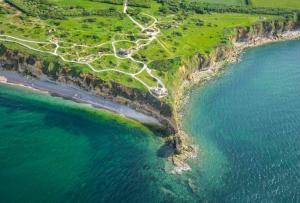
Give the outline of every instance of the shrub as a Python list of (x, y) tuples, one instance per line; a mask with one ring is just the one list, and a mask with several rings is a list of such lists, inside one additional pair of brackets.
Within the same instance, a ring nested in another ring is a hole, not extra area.
[(3, 56), (5, 53), (7, 49), (3, 44), (0, 44), (0, 56)]

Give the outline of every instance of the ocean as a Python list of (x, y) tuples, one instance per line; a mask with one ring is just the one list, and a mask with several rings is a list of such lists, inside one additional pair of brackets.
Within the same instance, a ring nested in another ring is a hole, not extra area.
[(224, 73), (200, 87), (193, 90), (190, 102), (187, 106), (185, 124), (187, 130), (199, 146), (201, 153), (198, 160), (193, 163), (194, 184), (199, 186), (196, 192), (201, 200), (212, 202), (300, 202), (300, 41), (288, 41), (271, 44), (256, 48), (248, 49), (242, 56), (240, 62), (236, 63), (225, 69)]

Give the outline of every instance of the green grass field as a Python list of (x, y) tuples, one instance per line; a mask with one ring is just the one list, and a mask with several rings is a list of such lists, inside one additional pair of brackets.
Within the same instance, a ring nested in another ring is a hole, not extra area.
[[(167, 48), (176, 56), (190, 56), (197, 52), (203, 53), (210, 53), (214, 48), (220, 41), (224, 35), (224, 29), (229, 28), (233, 28), (239, 26), (247, 26), (259, 21), (263, 19), (269, 19), (273, 17), (264, 16), (243, 14), (230, 14), (226, 13), (222, 14), (214, 13), (215, 14), (192, 15), (181, 23), (178, 27), (167, 29), (162, 29), (162, 41), (165, 42)], [(203, 22), (202, 26), (197, 25), (198, 21)], [(175, 35), (180, 32), (179, 36)]]
[(253, 6), (260, 7), (280, 8), (298, 9), (300, 9), (300, 0), (251, 0)]

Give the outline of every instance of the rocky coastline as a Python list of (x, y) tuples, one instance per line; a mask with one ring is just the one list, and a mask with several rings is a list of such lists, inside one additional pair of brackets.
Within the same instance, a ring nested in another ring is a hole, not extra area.
[(7, 49), (5, 45), (0, 44), (0, 70), (5, 71), (13, 71), (24, 77), (30, 77), (39, 80), (47, 80), (56, 83), (68, 85), (90, 93), (92, 95), (100, 99), (104, 99), (114, 103), (122, 105), (127, 107), (146, 116), (151, 117), (156, 120), (162, 125), (158, 126), (151, 126), (151, 129), (153, 129), (161, 135), (170, 135), (175, 133), (176, 129), (172, 114), (172, 107), (169, 105), (152, 96), (149, 92), (140, 90), (135, 88), (126, 87), (112, 81), (105, 81), (94, 75), (85, 72), (77, 68), (73, 68), (69, 67), (65, 64), (57, 62), (55, 65), (55, 69), (50, 71), (46, 68), (48, 63), (47, 58), (43, 58), (38, 55), (28, 54), (18, 50)]
[[(199, 147), (193, 145), (192, 139), (184, 130), (182, 124), (182, 120), (184, 113), (184, 107), (189, 99), (189, 93), (192, 88), (205, 82), (219, 74), (225, 65), (237, 61), (243, 50), (247, 48), (281, 40), (288, 40), (300, 37), (300, 31), (296, 30), (299, 25), (295, 22), (289, 20), (281, 22), (277, 21), (267, 22), (261, 22), (250, 27), (241, 27), (235, 28), (234, 32), (230, 39), (230, 45), (221, 45), (217, 47), (214, 52), (208, 56), (197, 54), (190, 61), (197, 61), (182, 66), (189, 66), (184, 69), (189, 71), (182, 80), (181, 85), (177, 90), (173, 106), (153, 97), (149, 93), (133, 88), (126, 87), (116, 83), (104, 81), (91, 74), (82, 72), (78, 73), (71, 68), (61, 65), (54, 71), (49, 72), (44, 68), (45, 64), (44, 60), (33, 55), (21, 53), (19, 51), (7, 49), (0, 44), (2, 48), (0, 52), (0, 70), (5, 71), (13, 71), (23, 76), (29, 76), (37, 80), (45, 79), (56, 83), (69, 85), (80, 89), (89, 93), (93, 96), (103, 98), (116, 104), (122, 105), (146, 116), (154, 119), (160, 123), (162, 127), (150, 127), (165, 137), (166, 144), (172, 152), (168, 157), (175, 166), (171, 173), (179, 174), (185, 171), (191, 170), (191, 168), (187, 163), (188, 160), (196, 157), (199, 152)], [(1, 78), (2, 83), (8, 79)]]
[(293, 22), (286, 22), (285, 27), (276, 28), (271, 30), (264, 30), (252, 33), (250, 28), (236, 28), (236, 35), (233, 36), (231, 40), (232, 47), (218, 47), (216, 50), (216, 54), (207, 58), (201, 57), (198, 67), (193, 70), (182, 83), (182, 84), (178, 90), (176, 95), (174, 107), (175, 111), (175, 118), (178, 131), (176, 137), (180, 139), (180, 143), (176, 144), (181, 147), (181, 152), (173, 156), (172, 160), (175, 167), (173, 171), (174, 173), (181, 174), (182, 172), (192, 170), (187, 163), (188, 160), (196, 157), (200, 150), (198, 146), (193, 145), (193, 140), (185, 131), (182, 125), (184, 116), (185, 106), (188, 102), (190, 98), (190, 93), (192, 89), (200, 85), (201, 85), (220, 74), (224, 68), (230, 64), (237, 62), (245, 49), (264, 45), (270, 43), (276, 42), (296, 39), (300, 38), (300, 31), (298, 28), (298, 24)]

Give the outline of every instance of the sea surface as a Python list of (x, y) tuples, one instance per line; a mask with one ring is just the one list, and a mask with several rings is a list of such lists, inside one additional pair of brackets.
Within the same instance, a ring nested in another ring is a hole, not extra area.
[(242, 56), (240, 62), (230, 66), (217, 78), (196, 89), (192, 92), (191, 101), (187, 108), (185, 123), (186, 128), (200, 147), (201, 153), (198, 161), (193, 163), (194, 184), (199, 187), (196, 192), (201, 200), (205, 200), (209, 202), (300, 202), (300, 41), (288, 41), (263, 46), (247, 50)]
[(0, 203), (28, 202), (32, 203), (39, 202), (43, 203), (50, 202), (114, 202), (159, 202), (176, 201), (182, 198), (173, 194), (172, 190), (177, 191), (175, 183), (181, 179), (166, 172), (171, 170), (163, 155), (164, 144), (162, 140), (140, 124), (85, 105), (49, 96), (49, 95), (22, 88), (5, 85), (0, 85)]
[(172, 167), (165, 157), (163, 140), (139, 124), (91, 107), (22, 88), (5, 85), (0, 85), (0, 203), (37, 202), (131, 202), (179, 202), (300, 202), (300, 40), (273, 44), (247, 50), (243, 55), (240, 62), (229, 67), (218, 77), (193, 90), (190, 102), (187, 106), (184, 126), (200, 149), (199, 156), (190, 162), (193, 171), (180, 175), (171, 174)]

